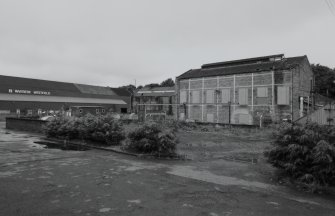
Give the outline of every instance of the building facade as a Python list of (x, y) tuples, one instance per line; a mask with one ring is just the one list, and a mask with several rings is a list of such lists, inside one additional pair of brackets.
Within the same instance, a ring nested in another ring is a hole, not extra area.
[(136, 112), (139, 116), (139, 120), (149, 120), (147, 119), (157, 120), (171, 118), (175, 118), (176, 114), (176, 106), (174, 106), (175, 102), (175, 87), (145, 87), (135, 92), (134, 97), (134, 105)]
[(286, 58), (281, 54), (275, 55), (231, 61), (214, 63), (202, 65), (201, 69), (193, 69), (188, 71), (176, 78), (176, 87), (179, 119), (188, 119), (203, 122), (231, 124), (244, 124), (248, 125), (259, 124), (260, 121), (278, 122), (284, 120), (295, 120), (307, 114), (311, 108), (312, 100), (313, 73), (308, 60), (306, 56)]
[(95, 106), (99, 107), (106, 112), (111, 112), (126, 113), (130, 111), (131, 103), (131, 94), (125, 89), (113, 88), (80, 84), (60, 82), (25, 78), (6, 76), (0, 75), (0, 114), (2, 117), (7, 116), (39, 116), (51, 113), (65, 112), (72, 113), (70, 112), (71, 107), (80, 106)]

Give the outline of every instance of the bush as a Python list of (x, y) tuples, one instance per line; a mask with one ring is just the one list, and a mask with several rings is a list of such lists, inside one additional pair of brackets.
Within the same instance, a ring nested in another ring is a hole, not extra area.
[(68, 139), (73, 139), (78, 137), (77, 120), (77, 119), (58, 117), (47, 123), (44, 129), (45, 132), (48, 137), (52, 137)]
[(166, 121), (163, 123), (165, 127), (170, 128), (172, 128), (174, 132), (176, 132), (180, 130), (178, 129), (189, 131), (196, 130), (198, 127), (197, 123), (193, 122), (189, 122), (177, 120), (169, 120), (171, 121)]
[(335, 126), (322, 126), (315, 124), (307, 124), (303, 126), (299, 125), (286, 125), (278, 129), (274, 134), (275, 140), (273, 144), (273, 148), (265, 152), (265, 155), (270, 163), (275, 167), (283, 171), (285, 175), (291, 178), (296, 182), (309, 186), (335, 186)]
[(56, 118), (47, 124), (45, 128), (45, 132), (48, 137), (52, 137), (66, 139), (81, 139), (88, 140), (105, 144), (110, 145), (115, 145), (120, 144), (121, 141), (125, 139), (125, 135), (123, 126), (119, 121), (108, 115), (104, 116), (94, 116), (89, 114), (82, 117), (76, 118), (68, 118), (60, 117)]
[(168, 130), (164, 129), (159, 125), (155, 123), (151, 124), (145, 124), (141, 126), (128, 134), (129, 141), (126, 147), (129, 150), (141, 153), (148, 153), (158, 155), (171, 155), (175, 154), (176, 147), (177, 143), (177, 139), (173, 131)]

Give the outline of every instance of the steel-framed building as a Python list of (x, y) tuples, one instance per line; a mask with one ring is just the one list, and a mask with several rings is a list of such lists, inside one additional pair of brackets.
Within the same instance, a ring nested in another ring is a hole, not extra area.
[(131, 104), (131, 94), (125, 89), (96, 86), (81, 84), (61, 82), (24, 78), (0, 75), (0, 116), (26, 115), (35, 116), (47, 112), (53, 112), (66, 111), (75, 106), (91, 106), (102, 107), (99, 111), (124, 113), (130, 112)]
[(203, 66), (199, 69), (193, 69), (186, 72), (176, 78), (176, 88), (179, 119), (189, 119), (202, 122), (241, 124), (251, 125), (260, 123), (260, 119), (276, 122), (283, 120), (295, 120), (307, 114), (313, 102), (312, 98), (313, 73), (310, 65), (307, 56), (285, 58), (283, 54), (275, 55), (201, 65)]
[(174, 119), (176, 115), (175, 96), (175, 87), (145, 87), (138, 90), (134, 93), (134, 102), (133, 104), (135, 111), (138, 115), (140, 120), (155, 119), (153, 120), (159, 119), (162, 117), (165, 119)]

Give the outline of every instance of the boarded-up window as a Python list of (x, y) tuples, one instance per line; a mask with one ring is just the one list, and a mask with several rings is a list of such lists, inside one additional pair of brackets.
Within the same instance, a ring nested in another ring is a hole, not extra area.
[(264, 87), (258, 87), (257, 90), (257, 97), (268, 97), (268, 88)]
[(185, 113), (180, 113), (179, 118), (179, 120), (185, 120)]
[(206, 90), (206, 103), (214, 103), (214, 90)]
[(180, 103), (186, 103), (187, 101), (187, 91), (180, 91)]
[(192, 96), (192, 103), (200, 103), (200, 91), (193, 91), (191, 92)]
[(239, 114), (239, 124), (250, 124), (250, 118), (248, 114)]
[(246, 88), (240, 88), (239, 91), (239, 98), (238, 96), (239, 100), (239, 104), (242, 105), (247, 105), (248, 103), (248, 89)]
[(289, 102), (289, 91), (290, 93), (289, 88), (288, 86), (279, 86), (277, 90), (277, 104), (280, 105), (287, 105), (291, 104)]
[(207, 116), (207, 122), (214, 122), (214, 114), (210, 113), (208, 113)]
[(222, 103), (229, 103), (230, 101), (230, 89), (223, 89), (222, 92)]

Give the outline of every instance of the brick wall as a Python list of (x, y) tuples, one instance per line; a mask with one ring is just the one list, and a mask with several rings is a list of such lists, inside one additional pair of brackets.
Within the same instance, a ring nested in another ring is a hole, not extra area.
[[(301, 65), (300, 69), (276, 71), (272, 71), (224, 76), (214, 77), (204, 77), (204, 78), (176, 80), (177, 103), (179, 103), (179, 95), (181, 90), (187, 91), (187, 103), (188, 105), (186, 117), (194, 120), (208, 122), (214, 115), (214, 122), (225, 123), (229, 123), (229, 104), (222, 104), (222, 97), (221, 93), (222, 89), (230, 89), (231, 107), (231, 122), (237, 124), (241, 121), (246, 121), (248, 114), (250, 117), (250, 124), (259, 124), (260, 115), (274, 121), (281, 121), (284, 119), (291, 119), (292, 111), (292, 102), (293, 104), (293, 119), (297, 118), (299, 114), (299, 96), (308, 96), (310, 88), (310, 80), (312, 76), (312, 72), (307, 59)], [(289, 86), (289, 105), (277, 105), (278, 91), (279, 86)], [(248, 105), (239, 105), (239, 88), (246, 88), (248, 93)], [(206, 96), (205, 92), (209, 89), (215, 90), (214, 100), (214, 104), (205, 104)], [(200, 91), (200, 104), (190, 104), (190, 95), (192, 95), (192, 91)], [(257, 92), (257, 88), (263, 88), (267, 89), (267, 97), (258, 97)], [(184, 108), (180, 105), (178, 113), (184, 113)], [(292, 71), (294, 75), (293, 80), (293, 93), (292, 90)], [(190, 88), (191, 92), (188, 91)]]
[(43, 127), (47, 122), (48, 121), (30, 119), (14, 118), (6, 118), (6, 128), (8, 129), (24, 131), (35, 132), (42, 133), (43, 131)]

